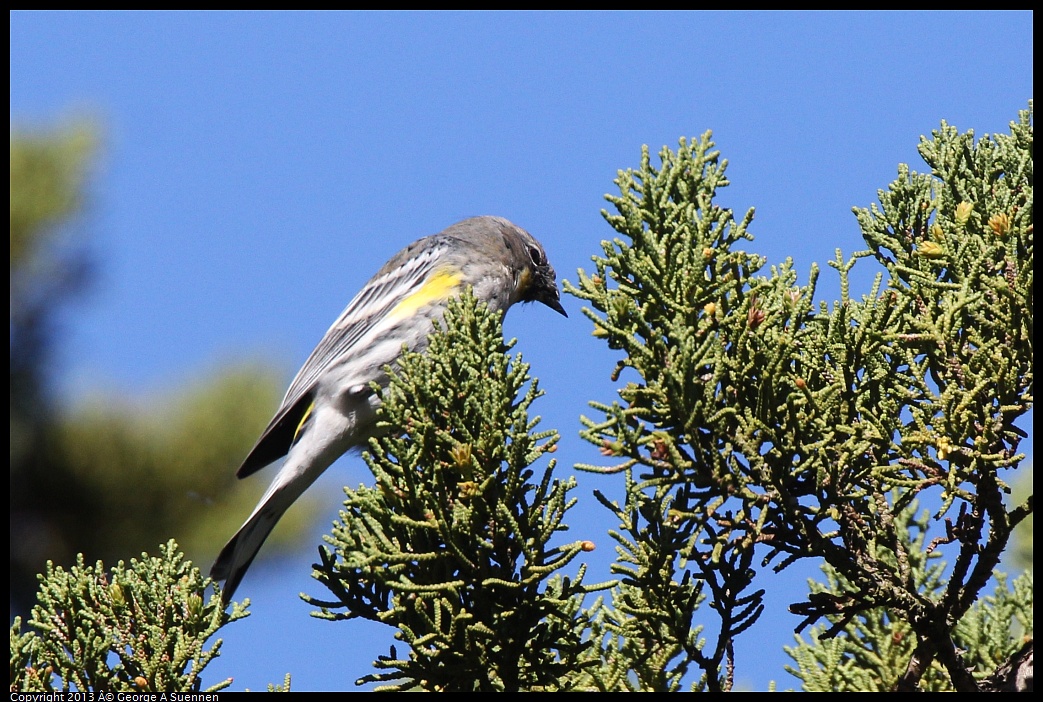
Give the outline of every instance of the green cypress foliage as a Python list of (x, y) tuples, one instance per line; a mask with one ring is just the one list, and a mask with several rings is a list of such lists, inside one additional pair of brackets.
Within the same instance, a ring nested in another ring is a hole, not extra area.
[[(996, 570), (1017, 526), (1031, 519), (1033, 497), (1012, 498), (1011, 479), (1026, 460), (1019, 447), (1033, 399), (1033, 153), (1031, 104), (1006, 133), (975, 138), (944, 123), (918, 149), (929, 170), (919, 174), (904, 165), (874, 206), (854, 210), (869, 249), (830, 262), (840, 279), (840, 300), (816, 305), (817, 266), (802, 286), (789, 260), (764, 271), (764, 259), (743, 249), (754, 212), (738, 217), (715, 202), (727, 167), (708, 134), (652, 156), (646, 147), (638, 169), (620, 172), (606, 219), (618, 234), (567, 289), (587, 303), (594, 334), (620, 355), (611, 378), (621, 383), (618, 400), (595, 402), (580, 434), (597, 447), (606, 465), (578, 467), (620, 476), (619, 498), (595, 494), (617, 520), (615, 582), (585, 586), (579, 556), (593, 545), (561, 539), (576, 480), (554, 478), (554, 460), (536, 468), (558, 439), (528, 413), (540, 392), (520, 357), (509, 356), (498, 318), (469, 295), (453, 303), (425, 355), (407, 354), (395, 370), (366, 459), (376, 484), (351, 490), (314, 574), (333, 593), (328, 602), (306, 597), (329, 620), (370, 619), (392, 626), (406, 650), (380, 657), (364, 681), (388, 690), (731, 690), (748, 661), (736, 660), (735, 643), (763, 616), (771, 572), (814, 558), (826, 576), (789, 608), (797, 616), (797, 643), (787, 650), (805, 690), (996, 690), (1032, 685), (1032, 575), (1008, 579)], [(208, 583), (169, 544), (158, 557), (115, 567), (48, 568), (31, 619), (11, 626), (11, 690), (200, 690), (199, 673), (220, 647), (203, 648), (218, 626), (246, 615), (237, 604), (229, 616), (201, 595)], [(870, 258), (882, 269), (868, 292), (854, 296), (849, 275)]]
[(228, 687), (230, 679), (204, 689), (200, 674), (219, 653), (221, 640), (206, 648), (207, 643), (220, 627), (248, 615), (239, 604), (227, 613), (216, 595), (205, 599), (204, 590), (211, 581), (182, 556), (173, 540), (161, 548), (159, 556), (146, 555), (108, 569), (100, 562), (88, 567), (81, 556), (76, 565), (67, 570), (49, 563), (46, 574), (41, 576), (37, 602), (23, 632), (21, 618), (16, 617), (11, 627), (11, 690), (29, 692), (59, 691), (88, 693), (169, 692), (214, 692)]
[[(977, 687), (952, 633), (988, 585), (1014, 527), (1032, 512), (1032, 499), (1007, 509), (1005, 476), (1024, 459), (1017, 446), (1025, 433), (1015, 424), (1031, 408), (1033, 393), (1032, 347), (1033, 265), (1031, 111), (1024, 111), (1007, 134), (976, 139), (944, 124), (919, 146), (931, 172), (917, 175), (906, 166), (873, 208), (855, 210), (870, 250), (830, 262), (840, 275), (841, 300), (832, 306), (812, 306), (818, 270), (800, 287), (789, 261), (761, 274), (762, 260), (740, 249), (754, 212), (738, 220), (713, 202), (727, 168), (708, 135), (661, 153), (657, 167), (646, 149), (639, 170), (621, 172), (608, 221), (619, 234), (569, 291), (589, 302), (595, 335), (623, 353), (612, 378), (626, 380), (615, 403), (591, 403), (603, 417), (584, 420), (584, 434), (612, 463), (586, 469), (627, 474), (625, 506), (601, 498), (621, 519), (625, 533), (618, 534), (626, 595), (617, 609), (621, 636), (649, 635), (667, 650), (660, 680), (641, 681), (641, 689), (672, 689), (690, 664), (699, 665), (709, 690), (732, 687), (732, 641), (760, 615), (763, 590), (754, 588), (756, 564), (784, 568), (800, 558), (820, 558), (835, 576), (832, 586), (790, 606), (806, 626), (826, 621), (821, 640), (840, 635), (851, 622), (882, 614), (909, 624), (916, 645), (901, 674), (879, 681), (881, 687), (915, 688), (931, 661), (939, 661), (955, 690)], [(927, 494), (941, 504), (928, 521), (942, 535), (929, 542), (911, 541), (903, 510)], [(719, 619), (714, 643), (700, 648), (684, 617), (701, 595), (708, 596)], [(885, 268), (867, 295), (850, 294), (849, 272), (859, 260), (872, 256)], [(958, 556), (933, 590), (924, 586), (926, 554), (952, 543)], [(1010, 655), (1020, 644), (1008, 631), (1001, 645)]]
[(589, 546), (583, 542), (557, 543), (551, 540), (566, 528), (562, 519), (575, 500), (567, 495), (576, 481), (553, 479), (553, 460), (538, 474), (529, 466), (555, 448), (556, 431), (534, 431), (539, 419), (528, 414), (533, 401), (542, 394), (519, 356), (509, 357), (498, 317), (470, 295), (450, 303), (443, 330), (435, 333), (425, 354), (405, 354), (385, 394), (379, 426), (384, 435), (372, 440), (365, 458), (375, 477), (375, 486), (347, 490), (346, 504), (316, 573), (336, 597), (336, 603), (307, 598), (330, 620), (363, 617), (394, 626), (409, 652), (401, 657), (394, 650), (376, 663), (381, 671), (362, 680), (382, 683), (382, 689), (479, 690), (562, 689), (584, 646), (573, 618), (574, 598), (588, 591), (581, 578), (547, 580)]

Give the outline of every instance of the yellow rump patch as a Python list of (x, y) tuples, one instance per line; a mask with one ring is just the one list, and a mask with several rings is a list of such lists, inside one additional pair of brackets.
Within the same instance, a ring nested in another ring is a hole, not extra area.
[(443, 271), (439, 271), (433, 275), (415, 292), (403, 299), (391, 312), (390, 316), (402, 318), (410, 316), (425, 305), (434, 302), (441, 302), (450, 296), (458, 288), (460, 281), (460, 275)]

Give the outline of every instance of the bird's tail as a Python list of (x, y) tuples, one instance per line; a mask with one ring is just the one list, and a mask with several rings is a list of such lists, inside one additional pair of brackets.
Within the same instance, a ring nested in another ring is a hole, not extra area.
[(306, 413), (297, 430), (298, 436), (290, 447), (285, 461), (253, 512), (239, 530), (223, 548), (211, 570), (211, 578), (225, 581), (221, 596), (225, 605), (229, 602), (264, 542), (286, 510), (298, 499), (333, 462), (350, 449), (366, 439), (371, 433), (375, 410), (380, 401), (367, 387), (360, 395), (344, 395), (335, 402), (325, 402), (311, 413)]
[(250, 516), (221, 551), (211, 569), (210, 576), (215, 580), (225, 580), (221, 597), (225, 605), (229, 602), (266, 539), (285, 512), (318, 477), (339, 454), (332, 451), (324, 451), (321, 456), (307, 455), (291, 450), (290, 455)]
[(225, 604), (229, 602), (251, 564), (271, 531), (293, 501), (280, 498), (280, 494), (274, 494), (266, 501), (262, 500), (254, 512), (223, 548), (211, 569), (210, 576), (215, 580), (225, 580), (222, 590), (222, 599)]
[(222, 602), (228, 604), (267, 537), (285, 511), (285, 507), (279, 510), (269, 509), (262, 509), (249, 519), (222, 549), (211, 569), (210, 576), (215, 580), (225, 580), (222, 590)]

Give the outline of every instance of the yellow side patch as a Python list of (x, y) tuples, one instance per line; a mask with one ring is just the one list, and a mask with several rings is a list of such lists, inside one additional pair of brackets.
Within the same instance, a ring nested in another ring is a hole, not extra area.
[(294, 435), (291, 445), (296, 443), (299, 440), (302, 429), (310, 417), (315, 407), (314, 400), (308, 407), (296, 429)]
[(390, 312), (390, 316), (402, 318), (410, 316), (418, 310), (429, 303), (442, 301), (449, 297), (458, 287), (460, 282), (460, 275), (443, 271), (439, 271), (433, 275), (415, 292), (405, 298)]

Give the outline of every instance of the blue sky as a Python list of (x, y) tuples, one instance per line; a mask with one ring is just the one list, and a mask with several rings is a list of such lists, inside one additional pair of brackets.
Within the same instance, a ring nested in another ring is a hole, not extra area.
[[(263, 357), (292, 375), (344, 305), (382, 263), (407, 243), (473, 214), (504, 215), (541, 239), (560, 277), (574, 281), (612, 231), (599, 215), (618, 169), (638, 166), (643, 143), (655, 150), (712, 129), (733, 182), (719, 202), (740, 212), (756, 206), (751, 248), (776, 263), (791, 255), (804, 282), (809, 266), (862, 246), (851, 206), (868, 206), (895, 176), (899, 161), (922, 170), (915, 145), (943, 120), (977, 134), (1004, 131), (1032, 96), (1032, 14), (1028, 12), (924, 13), (454, 13), (93, 13), (11, 12), (11, 124), (51, 126), (80, 115), (94, 118), (104, 138), (87, 221), (101, 265), (97, 285), (66, 322), (65, 350), (59, 369), (63, 389), (73, 397), (96, 390), (142, 395), (184, 384), (224, 360)], [(254, 601), (252, 617), (227, 629), (222, 657), (208, 669), (208, 681), (234, 675), (234, 689), (260, 689), (291, 671), (297, 690), (349, 689), (392, 642), (386, 630), (361, 623), (333, 624), (311, 620), (297, 592), (322, 593), (309, 577), (313, 548), (274, 562), (259, 562), (239, 591)], [(588, 400), (612, 401), (614, 355), (596, 340), (576, 298), (564, 297), (568, 320), (538, 305), (512, 309), (505, 326), (548, 395), (535, 405), (546, 427), (562, 432), (558, 471), (600, 458), (576, 433)], [(797, 619), (785, 610), (814, 570), (763, 575), (769, 608), (754, 630), (739, 640), (737, 679), (751, 689), (796, 684), (782, 669)], [(581, 474), (573, 536), (596, 541), (604, 563), (612, 554), (605, 530), (614, 526), (589, 495), (619, 489), (621, 480)], [(335, 514), (340, 484), (366, 480), (361, 460), (347, 458), (313, 489), (329, 492), (329, 513), (320, 517), (314, 544)], [(838, 294), (834, 276), (826, 272), (819, 293), (830, 302)]]

